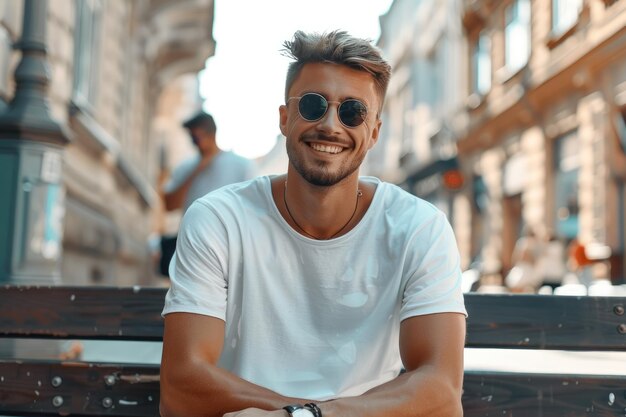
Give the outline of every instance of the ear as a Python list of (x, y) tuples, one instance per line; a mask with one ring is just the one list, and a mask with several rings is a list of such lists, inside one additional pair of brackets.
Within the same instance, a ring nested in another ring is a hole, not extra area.
[(281, 105), (279, 108), (279, 126), (282, 134), (286, 137), (288, 131), (287, 127), (288, 119), (288, 109), (286, 105)]
[(382, 125), (382, 120), (379, 118), (377, 118), (371, 133), (370, 142), (368, 148), (368, 150), (372, 149), (377, 142), (379, 137), (380, 130)]

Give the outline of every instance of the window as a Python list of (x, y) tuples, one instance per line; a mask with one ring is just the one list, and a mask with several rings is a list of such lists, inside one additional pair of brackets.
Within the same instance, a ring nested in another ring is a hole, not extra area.
[(94, 106), (97, 92), (97, 81), (98, 56), (100, 36), (101, 5), (99, 0), (81, 0), (76, 3), (75, 51), (74, 58), (74, 73), (73, 98), (76, 103), (81, 106)]
[(473, 66), (472, 70), (473, 72), (472, 88), (473, 92), (483, 95), (487, 94), (491, 87), (491, 40), (488, 34), (484, 30), (480, 32), (475, 45), (472, 58)]
[(552, 0), (552, 34), (559, 35), (565, 32), (573, 26), (577, 22), (580, 11), (582, 7), (582, 0)]
[(574, 239), (578, 234), (578, 181), (580, 165), (579, 148), (579, 142), (575, 131), (556, 139), (555, 144), (554, 174), (555, 182), (555, 213), (556, 233), (557, 237), (568, 239)]
[(506, 8), (505, 13), (505, 66), (511, 72), (515, 72), (523, 67), (528, 61), (530, 55), (531, 33), (530, 35), (531, 24), (530, 20), (531, 10), (531, 5), (530, 0), (515, 0), (511, 5)]

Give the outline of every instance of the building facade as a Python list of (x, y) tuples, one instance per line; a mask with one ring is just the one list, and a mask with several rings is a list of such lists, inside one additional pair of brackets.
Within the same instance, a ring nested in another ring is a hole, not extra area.
[(589, 258), (610, 267), (610, 276), (614, 283), (623, 282), (625, 266), (624, 253), (626, 225), (626, 0), (468, 0), (443, 2), (396, 0), (381, 21), (381, 37), (378, 43), (393, 66), (393, 74), (383, 112), (384, 122), (379, 143), (368, 156), (367, 171), (400, 185), (444, 209), (454, 227), (465, 269), (478, 262), (484, 275), (498, 284), (513, 266), (512, 254), (516, 241), (528, 230), (542, 239), (557, 238), (566, 245), (575, 239), (582, 243)]
[(455, 227), (465, 261), (481, 258), (485, 273), (502, 277), (511, 269), (514, 244), (525, 229), (544, 239), (553, 236), (566, 244), (576, 239), (585, 246), (587, 257), (610, 264), (613, 283), (622, 282), (624, 272), (626, 141), (626, 0), (464, 0), (462, 16), (468, 47), (466, 74), (468, 81), (466, 113), (458, 115), (458, 155), (467, 184), (455, 198)]
[[(61, 268), (62, 283), (67, 284), (99, 284), (114, 285), (149, 284), (154, 274), (146, 239), (154, 228), (154, 213), (160, 204), (156, 188), (163, 163), (163, 138), (159, 133), (157, 116), (161, 116), (158, 104), (164, 102), (163, 93), (184, 86), (183, 91), (190, 91), (189, 84), (179, 80), (197, 74), (214, 51), (215, 43), (212, 37), (213, 0), (139, 0), (131, 1), (91, 0), (49, 0), (46, 17), (47, 51), (51, 82), (47, 93), (52, 116), (69, 134), (70, 141), (63, 154), (63, 188), (65, 192)], [(21, 56), (11, 47), (20, 38), (24, 1), (0, 2), (0, 112), (9, 107), (15, 88), (13, 74)], [(171, 108), (172, 118), (177, 117), (180, 108)], [(197, 107), (199, 99), (191, 102)]]
[(433, 202), (451, 217), (454, 192), (449, 188), (441, 185), (448, 184), (445, 174), (457, 167), (455, 128), (455, 115), (465, 107), (465, 78), (459, 68), (464, 66), (466, 53), (461, 20), (461, 2), (457, 0), (436, 1), (432, 0), (395, 0), (385, 15), (381, 16), (381, 37), (377, 43), (392, 66), (393, 74), (390, 82), (382, 116), (384, 120), (378, 144), (369, 152), (365, 168), (367, 172), (400, 185), (409, 191)]

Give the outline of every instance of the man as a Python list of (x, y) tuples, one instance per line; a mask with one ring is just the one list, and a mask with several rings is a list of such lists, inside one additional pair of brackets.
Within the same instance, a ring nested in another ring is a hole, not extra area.
[(285, 136), (289, 162), (287, 175), (265, 177), (222, 189), (195, 202), (184, 218), (173, 266), (172, 285), (164, 305), (165, 327), (161, 377), (161, 412), (164, 417), (192, 416), (261, 417), (462, 416), (461, 397), (465, 320), (458, 252), (446, 217), (431, 205), (373, 177), (358, 177), (359, 168), (369, 149), (377, 142), (381, 124), (379, 117), (391, 69), (372, 44), (339, 31), (323, 35), (298, 32), (285, 48), (294, 59), (287, 73), (285, 104), (279, 108), (281, 130)]
[(252, 178), (254, 169), (252, 162), (231, 152), (221, 151), (216, 142), (216, 125), (212, 116), (201, 111), (182, 124), (187, 129), (198, 152), (194, 157), (186, 160), (174, 170), (170, 179), (164, 186), (164, 196), (166, 208), (169, 211), (181, 208), (185, 211), (195, 200), (209, 192), (226, 185), (247, 180)]
[[(254, 176), (254, 168), (252, 162), (233, 153), (221, 151), (216, 142), (216, 125), (212, 116), (201, 111), (182, 124), (187, 129), (198, 152), (195, 156), (184, 161), (174, 170), (170, 179), (163, 188), (164, 201), (166, 210), (170, 211), (182, 208), (185, 212), (196, 199), (214, 190), (226, 185), (247, 180)], [(160, 273), (165, 276), (169, 276), (169, 264), (175, 249), (177, 239), (176, 235), (161, 237), (161, 258), (159, 264)]]

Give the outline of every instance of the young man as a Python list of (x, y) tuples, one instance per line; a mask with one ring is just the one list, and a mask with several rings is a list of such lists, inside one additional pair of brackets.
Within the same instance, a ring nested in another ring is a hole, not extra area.
[(381, 124), (379, 117), (391, 68), (369, 42), (338, 32), (321, 35), (296, 32), (294, 39), (284, 45), (295, 60), (289, 67), (286, 86), (286, 104), (280, 107), (280, 127), (287, 140), (289, 163), (287, 175), (265, 177), (226, 188), (196, 201), (185, 216), (174, 261), (172, 285), (166, 299), (164, 347), (161, 374), (161, 412), (164, 417), (215, 416), (237, 417), (462, 416), (461, 398), (465, 320), (458, 252), (452, 231), (443, 214), (429, 204), (379, 179), (357, 175), (367, 151), (377, 142)]

